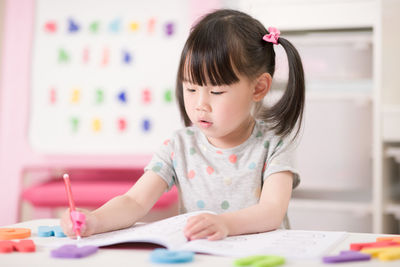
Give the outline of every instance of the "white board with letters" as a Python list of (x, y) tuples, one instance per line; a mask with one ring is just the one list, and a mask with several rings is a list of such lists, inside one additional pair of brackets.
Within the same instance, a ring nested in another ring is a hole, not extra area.
[(37, 0), (36, 4), (32, 56), (29, 138), (32, 148), (38, 152), (52, 154), (147, 154), (151, 153), (178, 128), (182, 127), (174, 93), (178, 63), (181, 51), (189, 31), (188, 1), (179, 0), (159, 1), (154, 0), (140, 1), (114, 0)]

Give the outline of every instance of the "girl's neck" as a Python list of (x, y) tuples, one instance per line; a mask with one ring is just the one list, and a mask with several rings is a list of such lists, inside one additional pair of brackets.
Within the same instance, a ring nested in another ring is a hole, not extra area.
[(249, 119), (244, 121), (237, 129), (237, 130), (221, 138), (217, 138), (207, 137), (208, 140), (213, 146), (224, 149), (232, 148), (238, 146), (246, 141), (251, 135), (253, 131), (255, 124), (255, 120), (254, 118), (250, 116)]

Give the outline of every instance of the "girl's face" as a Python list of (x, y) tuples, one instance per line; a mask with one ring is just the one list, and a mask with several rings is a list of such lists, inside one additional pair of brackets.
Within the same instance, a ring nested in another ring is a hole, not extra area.
[(240, 81), (232, 85), (214, 86), (201, 86), (184, 81), (183, 83), (184, 97), (184, 103), (186, 112), (193, 125), (197, 126), (207, 137), (210, 143), (217, 147), (224, 148), (234, 147), (244, 142), (250, 135), (252, 131), (254, 120), (250, 113), (254, 102), (253, 99), (254, 85), (246, 78), (240, 76)]

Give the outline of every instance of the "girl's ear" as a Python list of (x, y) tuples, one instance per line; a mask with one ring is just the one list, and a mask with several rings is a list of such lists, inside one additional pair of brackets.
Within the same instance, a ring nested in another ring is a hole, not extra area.
[(261, 101), (269, 91), (271, 86), (272, 80), (272, 78), (270, 74), (268, 73), (262, 73), (255, 81), (253, 97), (253, 99), (256, 103), (257, 102)]

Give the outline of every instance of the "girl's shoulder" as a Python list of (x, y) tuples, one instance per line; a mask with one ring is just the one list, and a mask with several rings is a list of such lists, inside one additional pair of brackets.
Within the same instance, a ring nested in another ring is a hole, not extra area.
[(262, 136), (264, 140), (265, 139), (272, 139), (279, 138), (279, 134), (278, 136), (276, 133), (268, 123), (257, 119), (256, 122), (256, 135), (258, 136)]
[(256, 120), (256, 124), (257, 130), (256, 136), (262, 136), (262, 139), (267, 142), (273, 144), (284, 144), (288, 145), (294, 143), (296, 143), (296, 139), (291, 135), (285, 136), (280, 135), (273, 129), (272, 128), (270, 124), (261, 120)]

